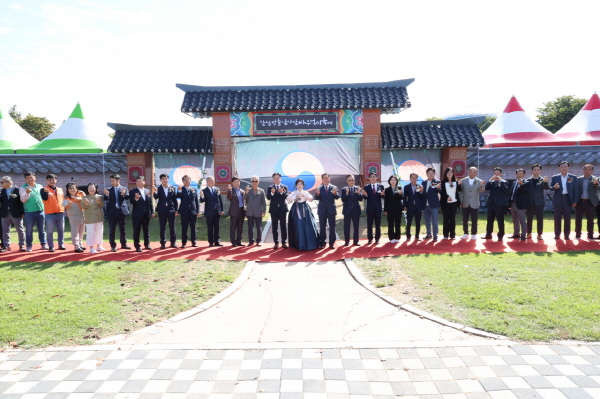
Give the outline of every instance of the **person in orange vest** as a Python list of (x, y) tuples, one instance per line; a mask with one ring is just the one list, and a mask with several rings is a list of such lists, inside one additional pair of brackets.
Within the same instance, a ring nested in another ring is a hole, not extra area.
[(41, 196), (44, 206), (46, 229), (49, 252), (55, 252), (53, 237), (53, 234), (55, 230), (57, 231), (58, 243), (58, 250), (65, 250), (64, 243), (64, 209), (63, 205), (64, 195), (63, 190), (57, 186), (57, 176), (53, 174), (46, 175), (46, 186), (41, 189)]

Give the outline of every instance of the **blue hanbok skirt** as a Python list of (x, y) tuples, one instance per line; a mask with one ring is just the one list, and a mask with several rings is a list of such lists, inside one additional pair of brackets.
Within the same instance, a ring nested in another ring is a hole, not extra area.
[(319, 242), (319, 230), (317, 226), (315, 218), (312, 211), (306, 202), (294, 202), (289, 212), (288, 227), (289, 245), (293, 248), (300, 250), (312, 250), (317, 249)]

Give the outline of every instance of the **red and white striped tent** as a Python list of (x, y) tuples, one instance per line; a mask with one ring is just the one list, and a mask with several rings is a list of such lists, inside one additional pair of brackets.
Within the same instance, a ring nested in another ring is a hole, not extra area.
[(553, 134), (533, 120), (524, 110), (514, 95), (504, 110), (497, 119), (483, 134), (486, 146), (497, 147), (538, 146), (548, 146), (557, 145), (557, 138)]
[(556, 133), (557, 139), (572, 142), (578, 142), (583, 145), (595, 145), (600, 144), (600, 97), (595, 92), (584, 106), (573, 119)]

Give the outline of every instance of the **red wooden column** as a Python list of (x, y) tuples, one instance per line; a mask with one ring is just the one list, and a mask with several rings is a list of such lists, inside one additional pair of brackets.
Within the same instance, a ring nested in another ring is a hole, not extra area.
[(367, 110), (363, 110), (363, 126), (362, 149), (361, 153), (362, 157), (362, 181), (360, 182), (363, 186), (368, 180), (368, 176), (373, 171), (378, 174), (380, 181), (381, 179), (381, 123), (380, 119), (381, 111), (378, 109), (369, 109)]
[(122, 176), (121, 184), (132, 190), (135, 186), (137, 176), (145, 176), (145, 187), (151, 190), (151, 192), (155, 184), (154, 179), (154, 159), (152, 153), (130, 153), (126, 155), (128, 176), (125, 180)]
[(223, 193), (232, 180), (233, 160), (233, 149), (230, 131), (230, 117), (229, 113), (212, 113), (213, 131), (213, 142), (214, 166), (216, 186), (220, 188)]
[(443, 173), (443, 170), (448, 167), (452, 168), (456, 177), (459, 178), (464, 178), (467, 174), (466, 168), (467, 158), (467, 147), (446, 147), (441, 149), (441, 166), (440, 177)]

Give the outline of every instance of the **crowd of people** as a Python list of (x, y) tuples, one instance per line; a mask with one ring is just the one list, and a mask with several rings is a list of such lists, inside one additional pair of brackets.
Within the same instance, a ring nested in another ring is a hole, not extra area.
[[(525, 170), (519, 167), (512, 183), (504, 179), (502, 168), (496, 167), (491, 178), (485, 181), (478, 177), (478, 170), (474, 167), (468, 168), (468, 177), (458, 180), (451, 168), (446, 168), (438, 181), (434, 168), (427, 168), (427, 179), (419, 182), (417, 173), (410, 174), (410, 182), (402, 187), (397, 176), (389, 176), (386, 187), (378, 182), (379, 176), (375, 173), (369, 174), (369, 183), (363, 187), (357, 186), (353, 175), (347, 175), (346, 186), (340, 189), (331, 183), (329, 173), (322, 174), (322, 182), (313, 195), (305, 189), (303, 179), (297, 179), (292, 190), (282, 183), (280, 173), (273, 173), (273, 183), (265, 190), (259, 187), (260, 177), (252, 176), (250, 185), (240, 189), (241, 180), (234, 176), (226, 194), (229, 201), (230, 239), (231, 246), (261, 246), (263, 217), (270, 212), (274, 249), (292, 247), (300, 250), (335, 249), (337, 207), (335, 201), (342, 197), (343, 237), (345, 246), (359, 246), (359, 221), (363, 209), (367, 215), (367, 245), (380, 243), (382, 214), (387, 217), (389, 243), (398, 243), (401, 237), (401, 219), (405, 218), (406, 241), (411, 241), (414, 223), (414, 241), (420, 241), (421, 218), (424, 214), (426, 234), (422, 239), (438, 241), (440, 209), (442, 216), (442, 236), (444, 240), (456, 239), (456, 214), (461, 209), (463, 229), (462, 239), (477, 239), (481, 191), (487, 191), (487, 224), (484, 239), (491, 239), (496, 222), (498, 242), (505, 236), (504, 216), (510, 211), (514, 228), (512, 239), (526, 240), (532, 238), (534, 218), (538, 240), (543, 240), (543, 216), (546, 190), (551, 191), (554, 210), (554, 239), (570, 240), (572, 211), (575, 207), (575, 239), (581, 239), (585, 215), (587, 239), (594, 239), (595, 214), (600, 212), (600, 191), (599, 178), (593, 175), (593, 165), (584, 165), (582, 177), (569, 173), (569, 161), (559, 163), (559, 173), (550, 178), (541, 175), (542, 165), (536, 164), (531, 167), (531, 176), (527, 178)], [(0, 252), (10, 251), (10, 226), (16, 230), (20, 251), (32, 252), (34, 224), (43, 251), (66, 250), (64, 243), (65, 213), (69, 221), (74, 252), (85, 253), (84, 238), (90, 253), (107, 251), (103, 246), (104, 220), (108, 221), (110, 251), (117, 252), (116, 231), (118, 225), (120, 249), (132, 249), (127, 245), (126, 230), (127, 215), (131, 215), (134, 247), (137, 252), (144, 250), (151, 250), (149, 227), (151, 219), (158, 215), (161, 249), (166, 249), (168, 223), (170, 248), (197, 247), (196, 223), (203, 202), (209, 247), (222, 246), (220, 238), (220, 218), (225, 212), (221, 193), (213, 177), (206, 177), (207, 186), (203, 189), (192, 187), (190, 176), (183, 176), (181, 186), (171, 186), (167, 175), (160, 175), (160, 185), (150, 192), (142, 175), (136, 179), (136, 187), (130, 190), (120, 184), (120, 175), (110, 175), (111, 186), (101, 193), (95, 183), (89, 183), (84, 193), (72, 181), (63, 189), (57, 186), (58, 176), (47, 174), (45, 187), (38, 183), (34, 172), (25, 172), (25, 185), (15, 187), (10, 176), (3, 177), (0, 198), (1, 239)], [(181, 221), (181, 243), (178, 247), (175, 220), (178, 215)], [(248, 220), (248, 244), (242, 242), (244, 221)], [(308, 203), (317, 200), (318, 223)]]

